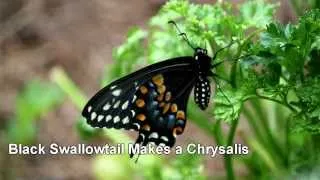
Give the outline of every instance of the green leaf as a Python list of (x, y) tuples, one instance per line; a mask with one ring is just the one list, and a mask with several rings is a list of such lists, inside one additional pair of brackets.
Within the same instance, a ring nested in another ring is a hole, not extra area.
[(215, 94), (214, 101), (215, 105), (213, 109), (215, 119), (218, 120), (222, 120), (228, 122), (230, 122), (236, 119), (240, 116), (241, 111), (246, 94), (244, 94), (244, 92), (239, 91), (235, 91), (228, 89), (221, 89), (221, 91), (217, 91), (216, 96)]
[(300, 101), (296, 105), (300, 107), (301, 111), (301, 113), (293, 116), (291, 124), (292, 128), (291, 128), (293, 132), (297, 132), (306, 131), (316, 134), (320, 134), (320, 80), (320, 76), (319, 78), (311, 79), (308, 80), (303, 84), (297, 87), (296, 91), (297, 97), (298, 97)]
[(240, 13), (242, 18), (243, 17), (246, 24), (258, 27), (262, 27), (263, 28), (272, 21), (273, 17), (272, 17), (275, 12), (276, 8), (278, 5), (266, 3), (262, 0), (258, 0), (256, 1), (248, 1), (242, 4), (240, 8)]

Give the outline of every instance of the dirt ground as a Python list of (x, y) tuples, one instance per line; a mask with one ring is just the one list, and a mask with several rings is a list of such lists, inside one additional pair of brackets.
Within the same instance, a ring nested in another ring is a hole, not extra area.
[[(81, 89), (90, 97), (99, 87), (99, 78), (106, 64), (111, 63), (112, 48), (121, 44), (129, 27), (134, 26), (144, 27), (148, 19), (155, 14), (163, 1), (159, 0), (110, 1), (96, 0), (89, 1), (85, 0), (12, 0), (10, 1), (0, 1), (0, 179), (88, 179), (92, 179), (91, 164), (92, 156), (7, 156), (7, 143), (5, 139), (4, 129), (10, 118), (14, 115), (16, 95), (27, 81), (35, 78), (48, 79), (48, 72), (55, 66), (61, 66)], [(74, 124), (80, 113), (69, 100), (66, 100), (60, 108), (47, 114), (38, 121), (38, 128), (37, 143), (48, 144), (54, 142), (65, 145), (81, 143), (80, 139), (74, 130)], [(179, 144), (185, 142), (191, 137), (197, 137), (201, 142), (210, 144), (214, 143), (193, 125), (189, 123), (183, 137), (179, 139)], [(222, 175), (224, 171), (220, 157), (213, 161), (207, 161), (207, 169), (211, 169), (209, 174), (213, 173)], [(294, 14), (284, 11), (279, 11), (279, 18), (283, 21), (294, 19)]]

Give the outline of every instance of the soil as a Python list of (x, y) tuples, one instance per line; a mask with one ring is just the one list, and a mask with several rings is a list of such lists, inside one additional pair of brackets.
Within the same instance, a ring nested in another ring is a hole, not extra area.
[[(37, 78), (49, 80), (48, 73), (53, 67), (58, 66), (62, 67), (72, 79), (85, 93), (88, 97), (94, 94), (99, 87), (99, 79), (107, 63), (112, 63), (112, 50), (123, 42), (126, 33), (131, 26), (139, 26), (144, 27), (150, 17), (155, 14), (164, 1), (160, 0), (109, 1), (97, 0), (90, 1), (84, 0), (71, 1), (67, 0), (13, 0), (0, 2), (0, 128), (0, 179), (93, 179), (92, 168), (92, 156), (7, 156), (8, 152), (5, 131), (4, 131), (10, 119), (14, 116), (16, 95), (28, 81)], [(38, 124), (37, 143), (47, 144), (54, 142), (64, 145), (82, 143), (74, 129), (74, 125), (80, 113), (68, 98), (60, 107), (40, 118)], [(207, 136), (191, 123), (189, 123), (184, 134), (179, 140), (178, 144), (184, 144), (194, 137), (202, 143), (207, 144), (215, 144)], [(213, 161), (209, 159), (205, 160), (208, 175), (223, 175), (224, 171), (222, 160), (218, 157)], [(293, 15), (289, 13), (280, 16), (285, 21), (292, 19)], [(246, 172), (239, 168), (238, 173)]]

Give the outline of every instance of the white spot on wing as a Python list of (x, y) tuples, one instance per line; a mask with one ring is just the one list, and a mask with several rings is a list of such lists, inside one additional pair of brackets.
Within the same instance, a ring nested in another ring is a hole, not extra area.
[(152, 138), (157, 139), (159, 137), (158, 134), (159, 133), (154, 132), (150, 134), (149, 139)]
[(118, 107), (120, 104), (120, 100), (118, 101), (114, 104), (113, 108), (118, 108)]
[(97, 119), (98, 119), (98, 123), (99, 122), (105, 117), (103, 115), (99, 115)]
[(122, 118), (122, 123), (125, 124), (129, 123), (129, 117), (127, 115), (123, 120)]
[(166, 136), (161, 136), (161, 138), (159, 138), (166, 142), (170, 141), (169, 140)]
[(117, 86), (115, 85), (110, 87), (111, 90), (115, 88)]
[(119, 116), (115, 116), (113, 120), (115, 124), (116, 123), (120, 121), (120, 120)]
[(90, 113), (92, 109), (92, 107), (90, 105), (88, 108), (88, 112)]
[(132, 117), (135, 117), (135, 112), (136, 111), (132, 110), (131, 109)]
[(137, 96), (135, 95), (134, 94), (132, 101), (133, 102), (136, 100)]
[(111, 93), (113, 94), (111, 95), (118, 96), (121, 94), (121, 90), (119, 89), (115, 90)]
[(91, 120), (94, 120), (96, 118), (97, 114), (94, 112), (92, 112), (91, 115)]
[(126, 101), (122, 106), (122, 110), (123, 110), (127, 109), (129, 102), (130, 101)]
[(106, 122), (110, 121), (112, 118), (112, 116), (111, 115), (107, 115), (106, 118)]
[(103, 108), (103, 110), (107, 110), (112, 106), (108, 103), (107, 102)]
[(142, 139), (144, 140), (145, 139), (145, 135), (143, 134), (138, 134), (141, 135)]
[(136, 126), (138, 130), (140, 129), (140, 125), (138, 123), (134, 123), (132, 124)]

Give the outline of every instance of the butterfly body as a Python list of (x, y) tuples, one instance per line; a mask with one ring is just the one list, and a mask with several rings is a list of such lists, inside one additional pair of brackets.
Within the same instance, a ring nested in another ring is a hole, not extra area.
[(205, 49), (197, 48), (194, 57), (195, 61), (196, 59), (198, 69), (197, 80), (195, 84), (194, 95), (194, 99), (196, 104), (203, 110), (205, 110), (208, 106), (210, 98), (211, 87), (210, 86), (210, 82), (208, 78), (212, 74), (211, 69), (212, 65), (211, 64), (211, 58), (207, 55), (207, 51)]
[(83, 110), (82, 115), (87, 119), (87, 123), (94, 127), (104, 128), (103, 127), (138, 131), (139, 133), (136, 143), (145, 146), (150, 143), (172, 147), (175, 142), (176, 136), (182, 134), (186, 126), (187, 114), (187, 101), (194, 86), (195, 101), (202, 110), (206, 109), (208, 105), (210, 97), (210, 84), (208, 77), (212, 74), (211, 69), (211, 59), (207, 54), (206, 49), (197, 48), (193, 56), (188, 56), (175, 58), (157, 63), (146, 67), (120, 79), (115, 81), (108, 85), (91, 98)]

